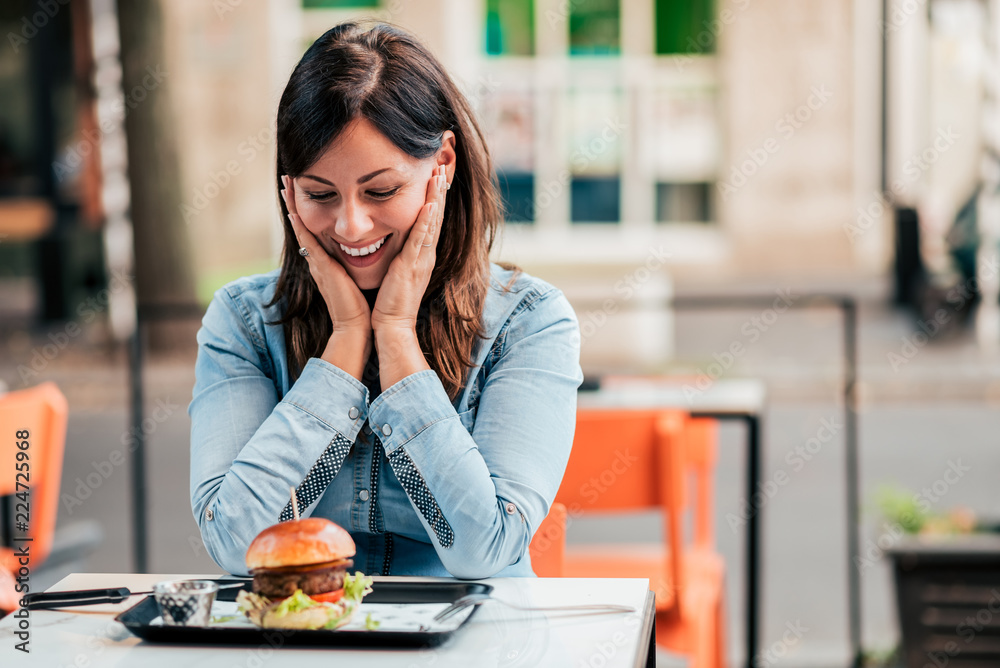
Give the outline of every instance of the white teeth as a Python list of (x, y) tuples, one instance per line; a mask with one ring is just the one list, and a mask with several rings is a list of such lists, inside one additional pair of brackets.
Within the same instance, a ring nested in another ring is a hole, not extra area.
[(384, 242), (387, 237), (383, 237), (383, 238), (372, 244), (367, 247), (359, 248), (351, 248), (341, 243), (340, 246), (344, 252), (352, 256), (357, 257), (365, 256), (374, 252), (377, 251)]

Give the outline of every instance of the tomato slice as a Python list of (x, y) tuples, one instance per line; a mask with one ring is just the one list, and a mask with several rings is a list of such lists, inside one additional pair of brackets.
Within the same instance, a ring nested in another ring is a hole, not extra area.
[(343, 597), (344, 593), (343, 588), (320, 594), (314, 594), (309, 597), (316, 601), (327, 603), (333, 603), (338, 601)]

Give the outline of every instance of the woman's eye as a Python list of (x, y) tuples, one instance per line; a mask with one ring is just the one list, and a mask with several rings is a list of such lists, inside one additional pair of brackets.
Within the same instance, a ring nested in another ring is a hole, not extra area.
[(311, 200), (318, 201), (325, 201), (330, 199), (336, 194), (332, 192), (322, 193), (318, 193), (306, 192), (306, 194)]
[(399, 188), (393, 188), (388, 190), (382, 191), (369, 191), (370, 196), (376, 199), (387, 199), (391, 197), (398, 192)]

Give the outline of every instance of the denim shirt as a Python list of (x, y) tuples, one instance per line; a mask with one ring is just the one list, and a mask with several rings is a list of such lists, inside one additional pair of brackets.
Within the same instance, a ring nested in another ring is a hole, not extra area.
[(579, 326), (572, 308), (558, 289), (522, 272), (506, 290), (513, 273), (493, 264), (483, 315), (484, 337), (472, 348), (473, 365), (460, 395), (452, 402), (434, 370), (424, 370), (406, 377), (371, 399), (364, 383), (319, 358), (310, 359), (293, 385), (290, 381), (283, 327), (270, 323), (280, 318), (283, 305), (265, 306), (274, 296), (278, 271), (237, 280), (217, 291), (199, 329), (196, 379), (191, 406), (191, 502), (207, 551), (218, 565), (233, 574), (246, 574), (245, 553), (251, 541), (265, 527), (292, 518), (290, 488), (295, 487), (301, 515), (327, 517), (349, 531), (358, 545), (353, 568), (371, 574), (450, 576), (469, 579), (497, 576), (533, 576), (527, 545), (552, 504), (565, 470), (573, 438), (578, 385), (582, 382)]

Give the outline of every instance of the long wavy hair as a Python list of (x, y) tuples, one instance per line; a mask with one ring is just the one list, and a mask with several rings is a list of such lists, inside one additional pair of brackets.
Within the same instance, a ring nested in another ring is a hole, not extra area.
[[(417, 319), (417, 336), (428, 363), (438, 375), (452, 400), (462, 390), (476, 337), (482, 337), (482, 313), (489, 280), (489, 256), (502, 216), (496, 178), (487, 146), (470, 105), (435, 57), (417, 39), (398, 28), (380, 22), (367, 28), (351, 21), (330, 29), (310, 46), (294, 69), (279, 102), (277, 114), (276, 188), (280, 190), (283, 173), (294, 178), (306, 172), (354, 119), (366, 118), (400, 150), (419, 160), (433, 156), (442, 146), (443, 133), (449, 129), (455, 134), (456, 166), (444, 214), (435, 264)], [(310, 357), (320, 356), (333, 330), (327, 306), (302, 256), (287, 216), (287, 208), (278, 197), (285, 232), (280, 275), (272, 305), (284, 299), (285, 307), (280, 323), (284, 328), (291, 377), (296, 379)]]

